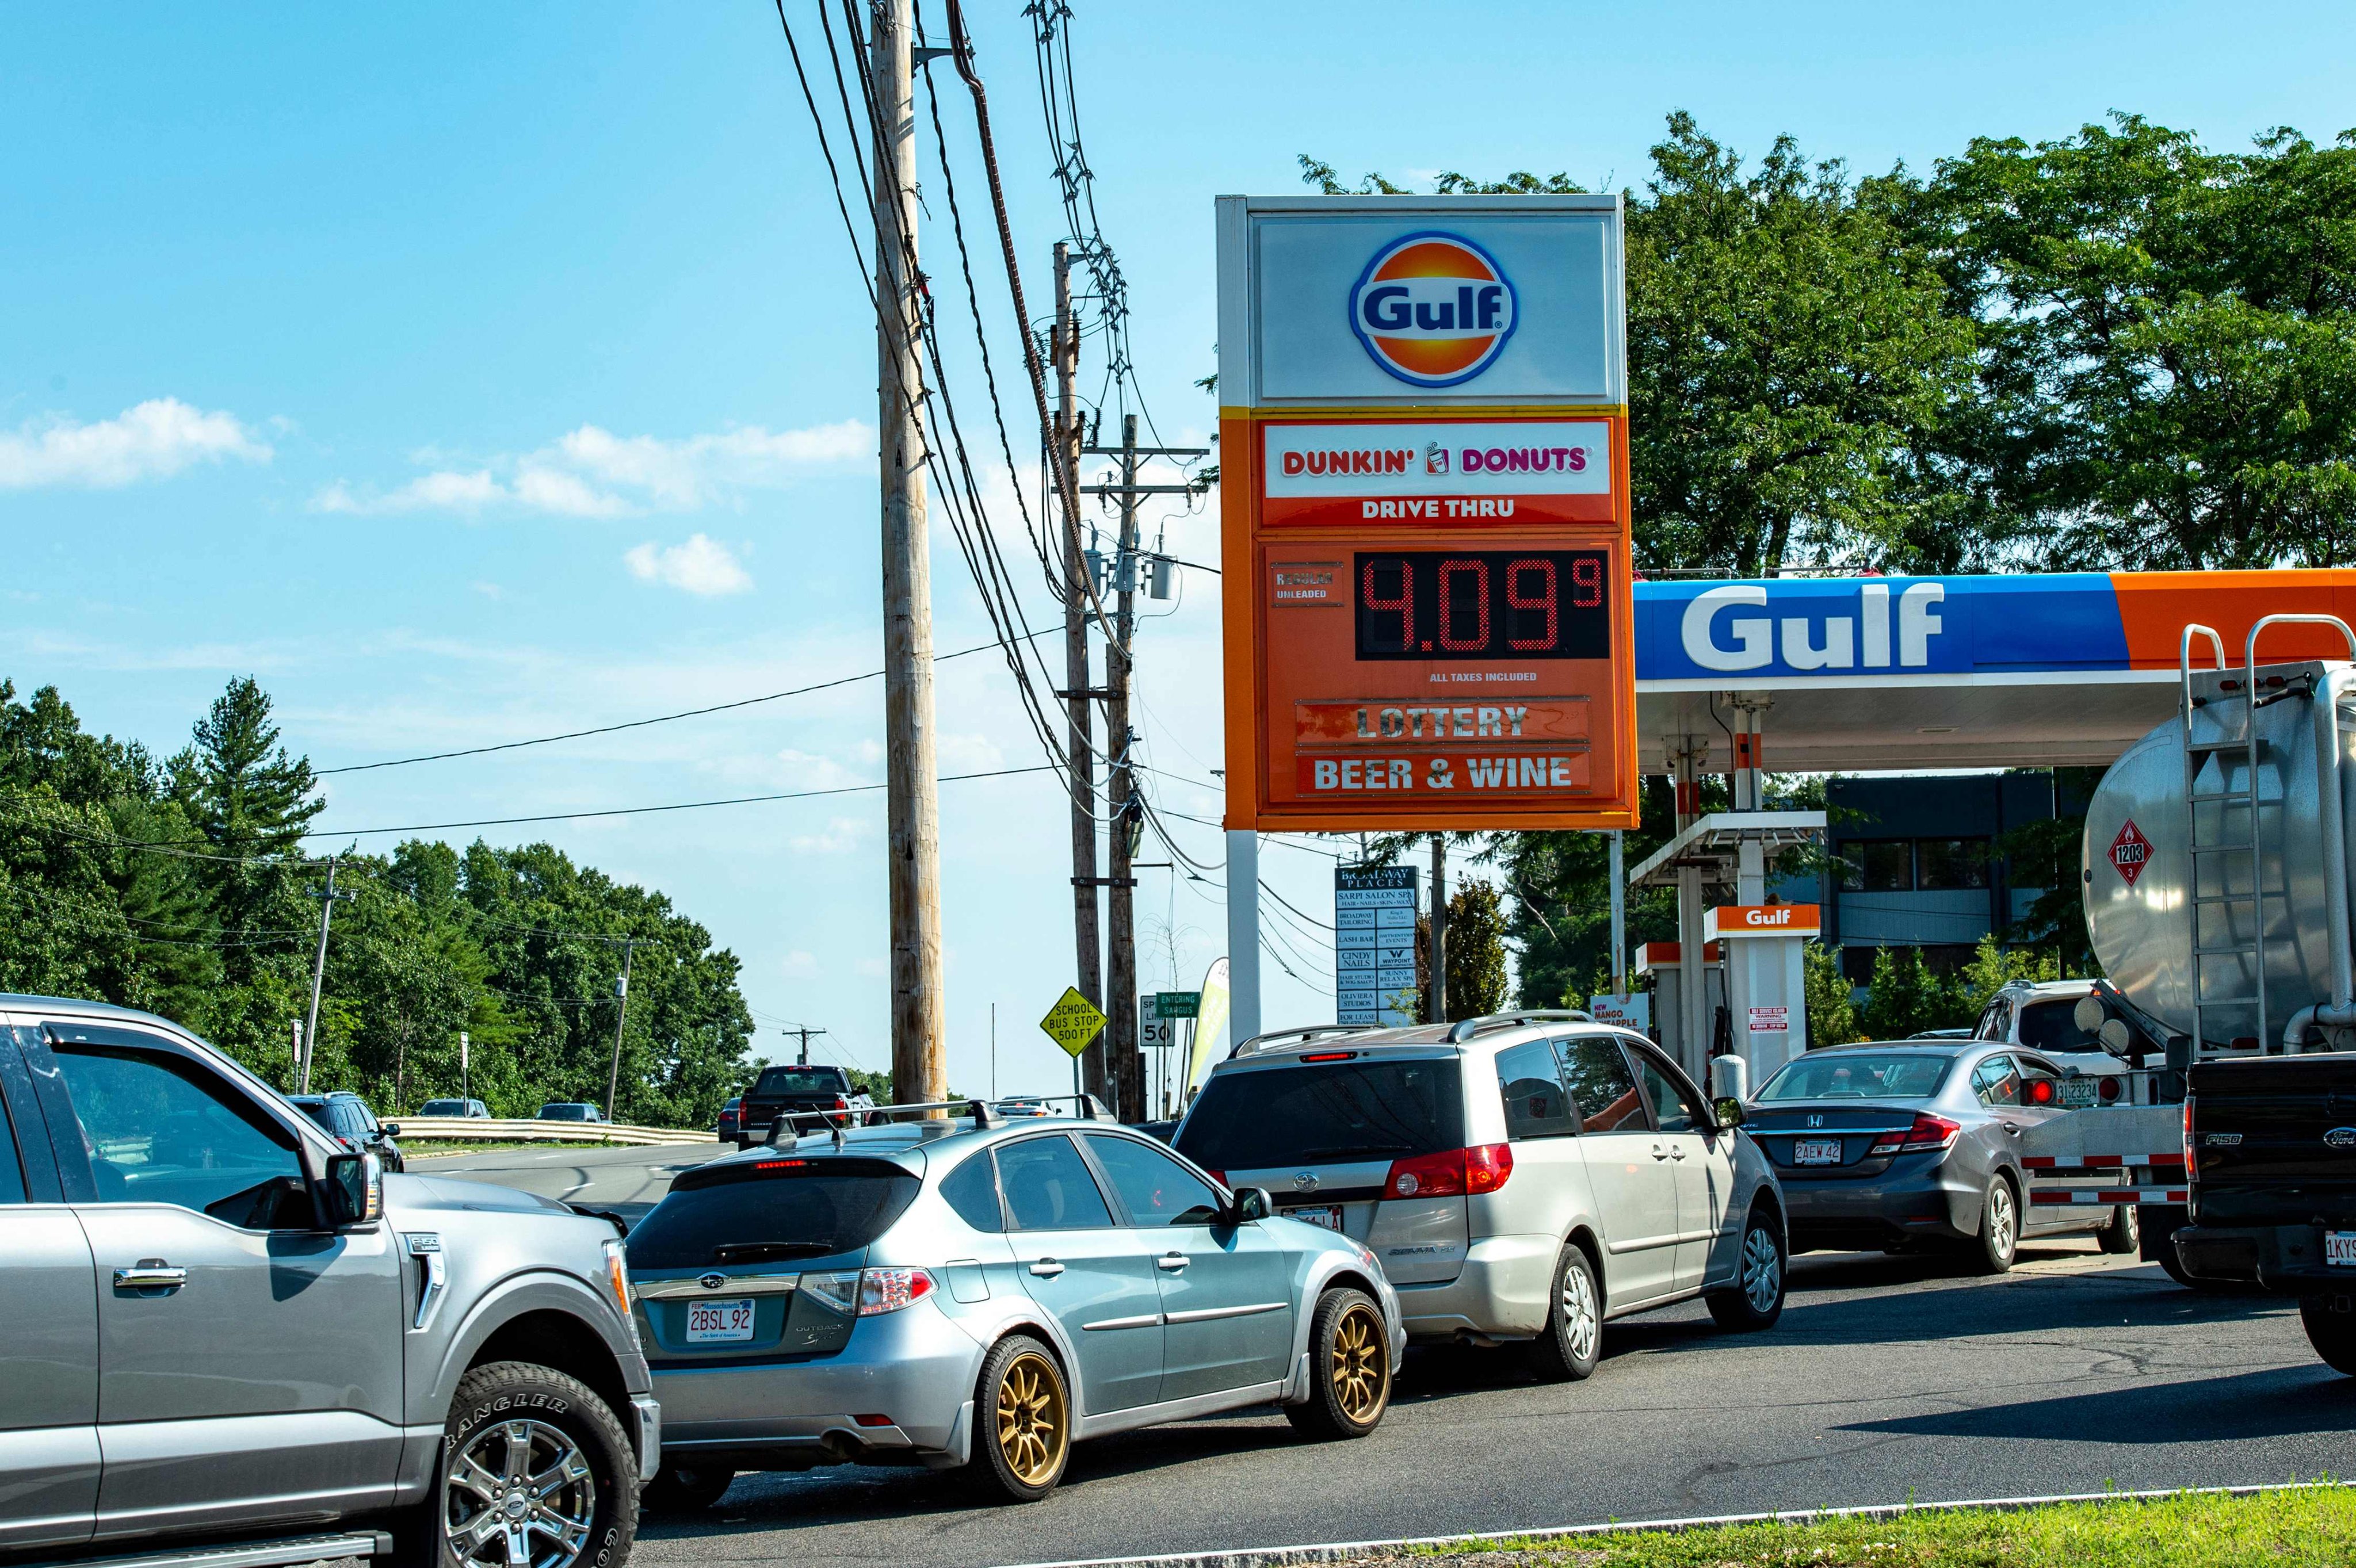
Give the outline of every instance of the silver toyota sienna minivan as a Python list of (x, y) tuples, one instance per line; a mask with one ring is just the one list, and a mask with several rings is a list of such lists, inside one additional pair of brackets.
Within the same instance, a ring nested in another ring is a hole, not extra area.
[(1233, 1184), (1270, 1190), (1282, 1215), (1338, 1230), (1374, 1251), (1397, 1291), (1411, 1340), (1525, 1344), (1540, 1376), (1583, 1379), (1596, 1365), (1603, 1320), (1700, 1296), (1723, 1328), (1762, 1330), (1777, 1321), (1785, 1294), (1785, 1206), (1770, 1163), (1666, 1056), (1641, 1036), (1559, 1012), (1505, 1014), (1446, 1025), (1344, 1033), (1330, 1029), (1260, 1037), (1215, 1068), (1174, 1136), (1177, 1149)]

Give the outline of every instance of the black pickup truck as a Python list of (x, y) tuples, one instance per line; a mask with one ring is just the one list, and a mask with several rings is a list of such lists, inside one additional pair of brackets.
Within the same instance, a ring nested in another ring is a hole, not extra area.
[(2319, 1357), (2337, 1371), (2356, 1376), (2356, 1052), (2208, 1061), (2190, 1069), (2184, 1115), (2190, 1222), (2172, 1235), (2183, 1268), (2196, 1281), (2236, 1282), (2299, 1299), (2305, 1329)]
[[(742, 1094), (735, 1139), (740, 1147), (766, 1140), (776, 1119), (781, 1113), (853, 1112), (873, 1109), (873, 1098), (854, 1086), (846, 1071), (837, 1066), (776, 1065), (764, 1068), (753, 1086)], [(839, 1119), (845, 1125), (852, 1125), (857, 1118), (845, 1116)], [(819, 1124), (809, 1123), (806, 1130), (817, 1130)]]

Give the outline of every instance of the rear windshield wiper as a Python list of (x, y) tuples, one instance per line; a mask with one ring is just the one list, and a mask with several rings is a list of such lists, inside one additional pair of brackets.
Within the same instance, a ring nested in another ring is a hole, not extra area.
[(831, 1241), (820, 1242), (749, 1243), (728, 1243), (715, 1246), (712, 1254), (714, 1262), (727, 1264), (770, 1262), (830, 1255), (843, 1249)]

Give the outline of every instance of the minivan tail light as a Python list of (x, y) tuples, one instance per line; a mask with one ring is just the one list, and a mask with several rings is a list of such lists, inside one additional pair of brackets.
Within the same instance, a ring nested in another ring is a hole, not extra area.
[(1385, 1198), (1437, 1197), (1490, 1193), (1503, 1188), (1513, 1168), (1512, 1148), (1505, 1143), (1440, 1152), (1393, 1162), (1382, 1189)]

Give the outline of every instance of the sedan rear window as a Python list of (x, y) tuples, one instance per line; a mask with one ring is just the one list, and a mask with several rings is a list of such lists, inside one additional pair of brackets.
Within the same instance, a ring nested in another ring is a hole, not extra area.
[(1249, 1169), (1279, 1165), (1394, 1160), (1463, 1147), (1465, 1140), (1460, 1062), (1451, 1058), (1399, 1061), (1368, 1060), (1214, 1075), (1180, 1130), (1175, 1147), (1199, 1165), (1214, 1170)]
[(912, 1201), (921, 1184), (918, 1177), (890, 1162), (826, 1158), (816, 1160), (773, 1159), (717, 1165), (681, 1174), (668, 1195), (627, 1237), (627, 1255), (633, 1268), (667, 1268), (751, 1264), (830, 1256), (863, 1248), (886, 1231)]
[(1803, 1057), (1789, 1063), (1765, 1083), (1757, 1095), (1761, 1102), (1868, 1098), (1927, 1098), (1936, 1094), (1954, 1059), (1951, 1056), (1919, 1052), (1844, 1052)]
[(2037, 1050), (2065, 1052), (2094, 1051), (2106, 1050), (2097, 1036), (2079, 1028), (2075, 1020), (2076, 1001), (2061, 999), (2029, 1004), (2021, 1009), (2019, 1027), (2019, 1043)]

